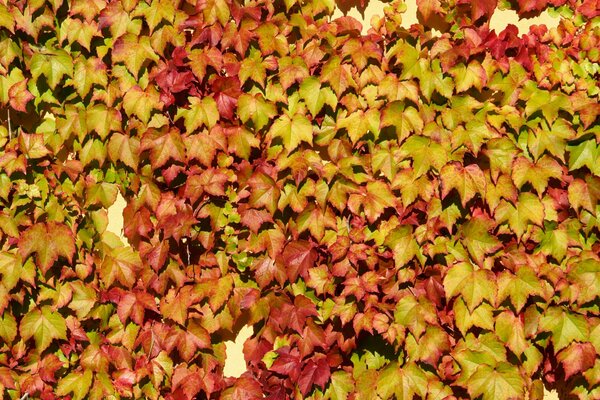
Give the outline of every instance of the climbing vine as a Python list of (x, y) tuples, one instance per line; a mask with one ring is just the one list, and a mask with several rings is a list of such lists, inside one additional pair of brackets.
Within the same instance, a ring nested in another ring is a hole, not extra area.
[[(0, 399), (326, 399), (542, 399), (544, 388), (557, 389), (561, 398), (600, 399), (600, 87), (600, 6), (596, 0), (418, 0), (419, 25), (402, 27), (403, 1), (390, 1), (365, 35), (359, 22), (348, 16), (334, 19), (335, 2), (327, 0), (0, 0)], [(489, 28), (489, 19), (498, 8), (515, 10), (522, 19), (547, 11), (561, 20), (556, 29), (538, 25), (520, 34), (512, 24), (499, 33)], [(246, 324), (255, 330), (243, 348), (248, 370), (239, 378), (224, 377), (225, 345)], [(107, 229), (107, 211), (120, 193), (126, 200), (124, 232), (127, 244)], [(342, 11), (366, 2), (339, 3)]]

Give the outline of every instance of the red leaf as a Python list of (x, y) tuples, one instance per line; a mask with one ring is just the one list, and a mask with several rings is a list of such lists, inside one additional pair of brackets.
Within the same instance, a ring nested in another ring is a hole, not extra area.
[(288, 349), (282, 348), (277, 352), (280, 353), (274, 362), (270, 369), (271, 370), (282, 375), (289, 376), (294, 383), (298, 378), (300, 370), (301, 365), (301, 361), (299, 356), (294, 354), (286, 353), (282, 353)]
[(245, 226), (249, 228), (253, 233), (258, 233), (258, 231), (263, 224), (268, 222), (273, 224), (273, 219), (271, 214), (264, 210), (257, 210), (252, 208), (240, 207), (239, 210), (241, 217), (241, 223)]
[(565, 379), (567, 380), (572, 376), (580, 374), (593, 366), (594, 366), (596, 354), (594, 346), (590, 343), (574, 343), (557, 354), (557, 359), (562, 365), (565, 372)]
[(254, 400), (263, 399), (263, 395), (260, 383), (252, 377), (243, 376), (237, 379), (233, 387), (224, 392), (220, 399), (225, 400)]
[(298, 385), (303, 395), (308, 394), (314, 383), (324, 389), (326, 384), (330, 378), (330, 370), (326, 358), (322, 357), (316, 362), (311, 359), (306, 363), (298, 380)]
[(276, 262), (272, 259), (268, 257), (262, 257), (257, 260), (252, 267), (254, 271), (256, 281), (261, 288), (264, 288), (270, 284), (274, 279), (283, 287), (287, 276), (285, 267)]
[(307, 279), (308, 269), (314, 267), (317, 258), (317, 254), (311, 243), (303, 240), (289, 242), (284, 249), (279, 262), (282, 263), (286, 270), (288, 278), (290, 282), (295, 282), (300, 275), (303, 279)]
[(9, 90), (8, 94), (10, 105), (15, 110), (23, 112), (27, 112), (26, 105), (35, 97), (27, 90), (27, 85), (28, 79), (25, 79), (12, 85)]
[(214, 95), (220, 115), (225, 118), (230, 120), (233, 119), (234, 114), (234, 110), (237, 106), (237, 99), (242, 94), (240, 81), (238, 77), (217, 77), (212, 83), (212, 91)]
[(37, 260), (41, 270), (45, 274), (58, 259), (59, 255), (65, 257), (71, 263), (76, 250), (74, 237), (70, 228), (64, 224), (52, 221), (46, 224), (42, 223), (38, 223), (28, 228), (21, 236), (18, 243), (20, 256), (24, 259), (33, 253), (37, 253)]

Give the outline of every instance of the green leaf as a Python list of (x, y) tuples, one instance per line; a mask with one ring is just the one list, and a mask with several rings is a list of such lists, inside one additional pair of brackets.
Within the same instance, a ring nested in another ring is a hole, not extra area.
[(383, 399), (412, 400), (415, 395), (423, 397), (427, 394), (427, 378), (421, 369), (414, 363), (410, 363), (407, 365), (400, 367), (396, 362), (392, 362), (385, 367), (380, 373), (378, 379), (376, 393)]
[(399, 143), (403, 141), (412, 133), (420, 134), (422, 132), (424, 124), (423, 120), (418, 110), (411, 106), (406, 107), (404, 101), (395, 101), (388, 104), (382, 113), (381, 128), (391, 126), (395, 127)]
[(134, 115), (138, 117), (142, 122), (146, 124), (149, 122), (151, 115), (153, 109), (162, 109), (162, 104), (159, 95), (155, 90), (149, 87), (146, 91), (142, 90), (137, 84), (127, 91), (123, 98), (123, 108), (128, 116)]
[(286, 115), (282, 115), (279, 119), (274, 122), (269, 132), (272, 138), (277, 137), (281, 137), (283, 141), (283, 144), (287, 151), (290, 152), (297, 148), (302, 141), (304, 141), (312, 145), (313, 135), (313, 128), (311, 122), (304, 115), (296, 114), (291, 118)]
[(190, 108), (178, 108), (175, 119), (176, 121), (183, 117), (184, 119), (184, 125), (188, 134), (192, 133), (203, 126), (211, 128), (215, 125), (219, 119), (219, 114), (216, 102), (213, 98), (208, 96), (201, 99), (197, 97), (189, 97), (188, 100), (190, 104)]
[(482, 400), (508, 400), (512, 399), (523, 398), (524, 394), (525, 382), (519, 373), (518, 367), (505, 362), (501, 362), (495, 368), (487, 365), (481, 365), (471, 377), (468, 382), (468, 393), (474, 398), (481, 396)]
[(473, 87), (480, 91), (487, 82), (487, 74), (485, 70), (478, 61), (473, 60), (467, 65), (460, 63), (458, 64), (450, 70), (450, 74), (454, 76), (456, 87), (456, 92), (460, 93), (464, 92)]
[(369, 132), (373, 133), (375, 140), (379, 137), (380, 114), (378, 110), (374, 109), (369, 109), (366, 113), (361, 110), (358, 110), (347, 116), (343, 116), (338, 117), (336, 126), (338, 129), (345, 128), (353, 144), (355, 144), (364, 136)]
[(39, 76), (44, 75), (50, 88), (54, 90), (65, 75), (72, 77), (73, 75), (73, 61), (69, 53), (61, 49), (61, 50), (48, 51), (44, 53), (35, 53), (32, 57), (30, 63), (30, 69), (33, 79), (37, 80)]
[(598, 160), (600, 153), (598, 149), (599, 148), (594, 139), (589, 139), (591, 140), (584, 141), (576, 145), (570, 145), (566, 147), (569, 154), (569, 172), (586, 166), (593, 173), (600, 176), (600, 169)]
[(464, 336), (468, 331), (473, 326), (490, 331), (494, 331), (494, 326), (493, 307), (487, 303), (482, 303), (471, 312), (469, 311), (465, 302), (462, 298), (458, 297), (454, 302), (453, 308), (456, 324), (456, 326)]
[(510, 297), (511, 302), (515, 308), (516, 312), (520, 312), (526, 304), (530, 296), (543, 296), (544, 292), (539, 279), (532, 268), (524, 264), (518, 268), (514, 274), (508, 271), (502, 271), (498, 278), (498, 304)]
[(527, 192), (522, 192), (519, 196), (516, 206), (504, 201), (498, 206), (495, 212), (496, 220), (500, 223), (508, 220), (509, 226), (516, 235), (520, 239), (528, 229), (530, 221), (539, 226), (543, 225), (545, 215), (543, 203), (534, 194)]
[(530, 162), (525, 157), (519, 157), (514, 161), (512, 169), (512, 177), (515, 184), (518, 189), (521, 189), (526, 182), (530, 183), (539, 195), (542, 195), (545, 191), (550, 178), (554, 178), (562, 180), (562, 169), (559, 163), (551, 157), (543, 156), (535, 164)]
[(334, 110), (336, 109), (338, 101), (334, 92), (328, 87), (321, 87), (321, 83), (316, 77), (310, 76), (302, 81), (299, 91), (300, 96), (304, 101), (308, 109), (313, 117), (317, 116), (325, 104), (329, 105)]
[(453, 162), (444, 166), (441, 170), (440, 175), (442, 186), (442, 198), (446, 197), (452, 189), (456, 190), (460, 196), (462, 206), (466, 208), (466, 203), (479, 194), (483, 197), (485, 194), (486, 183), (484, 174), (477, 164), (471, 164), (465, 167), (457, 162)]
[(112, 52), (112, 59), (113, 63), (123, 62), (129, 71), (135, 78), (139, 77), (140, 71), (143, 66), (151, 61), (158, 61), (159, 57), (154, 50), (150, 42), (150, 38), (147, 36), (138, 36), (132, 33), (128, 33), (115, 41)]
[(120, 133), (114, 133), (110, 138), (108, 145), (108, 156), (115, 164), (119, 161), (136, 171), (139, 161), (139, 153), (140, 143), (138, 138), (127, 135), (124, 135)]
[(504, 342), (511, 351), (516, 355), (520, 357), (527, 349), (530, 345), (527, 341), (525, 334), (523, 323), (519, 317), (509, 311), (505, 311), (496, 316), (495, 327), (495, 332), (499, 339)]
[(554, 345), (555, 353), (566, 347), (574, 341), (584, 342), (588, 340), (589, 334), (589, 326), (584, 316), (558, 307), (549, 307), (545, 312), (540, 321), (539, 326), (539, 332), (552, 332), (551, 340)]
[(394, 313), (394, 318), (396, 323), (408, 328), (411, 333), (416, 337), (420, 337), (425, 331), (430, 324), (434, 324), (437, 319), (437, 315), (435, 307), (433, 303), (423, 297), (418, 299), (411, 295), (402, 298), (397, 304)]
[(259, 130), (266, 126), (273, 117), (277, 115), (277, 107), (273, 104), (265, 100), (262, 94), (258, 94), (252, 95), (244, 93), (238, 99), (238, 107), (237, 109), (240, 120), (244, 123), (251, 119), (256, 130)]
[(100, 205), (103, 207), (108, 209), (115, 201), (117, 197), (118, 191), (117, 185), (105, 182), (101, 182), (99, 183), (94, 183), (90, 186), (86, 188), (86, 199), (85, 206), (94, 205)]
[(50, 346), (55, 339), (61, 339), (66, 340), (66, 324), (62, 315), (53, 311), (50, 306), (42, 306), (41, 309), (34, 309), (28, 312), (22, 319), (20, 325), (20, 333), (23, 340), (27, 340), (33, 336), (37, 352), (41, 353)]
[(59, 396), (66, 396), (70, 393), (73, 393), (72, 400), (81, 400), (86, 398), (91, 385), (93, 376), (92, 371), (88, 369), (83, 372), (73, 372), (59, 380), (56, 389), (56, 394)]
[(350, 393), (354, 392), (354, 380), (348, 372), (341, 370), (334, 372), (331, 376), (331, 382), (329, 388), (326, 393), (331, 400), (343, 400), (347, 399)]
[(4, 312), (0, 320), (0, 336), (6, 344), (10, 345), (17, 336), (17, 324), (15, 319), (13, 315), (8, 312)]
[(494, 222), (488, 219), (481, 217), (474, 217), (468, 221), (461, 227), (463, 242), (471, 255), (478, 264), (478, 265), (482, 266), (486, 254), (493, 253), (502, 247), (501, 243), (496, 237), (489, 234), (489, 232), (494, 226)]
[(483, 300), (487, 300), (491, 304), (495, 304), (496, 294), (495, 276), (491, 271), (483, 269), (475, 269), (472, 264), (465, 262), (460, 262), (449, 269), (443, 281), (443, 285), (448, 298), (461, 295), (464, 299), (471, 313)]
[(414, 237), (412, 226), (408, 225), (404, 225), (395, 229), (386, 236), (385, 245), (392, 249), (394, 257), (394, 263), (396, 268), (402, 268), (418, 253), (419, 247)]
[(438, 173), (447, 161), (447, 151), (439, 144), (426, 137), (420, 136), (410, 136), (400, 148), (402, 157), (411, 157), (413, 159), (412, 166), (414, 173), (414, 178), (418, 178), (426, 173), (433, 167)]
[(172, 23), (174, 19), (176, 14), (176, 10), (173, 2), (166, 0), (153, 0), (149, 6), (143, 10), (144, 19), (148, 25), (150, 30), (150, 34), (152, 34), (157, 26), (164, 20), (168, 23)]

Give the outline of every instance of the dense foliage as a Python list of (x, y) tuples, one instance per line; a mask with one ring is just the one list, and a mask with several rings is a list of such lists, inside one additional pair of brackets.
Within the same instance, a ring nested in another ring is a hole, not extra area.
[[(403, 2), (392, 0), (366, 36), (352, 17), (333, 18), (334, 0), (0, 0), (0, 399), (36, 398), (261, 399), (346, 399), (541, 398), (544, 385), (580, 399), (600, 399), (600, 87), (600, 4), (594, 0), (456, 0), (419, 0), (420, 25), (402, 29)], [(514, 9), (524, 18), (547, 9), (562, 19), (557, 29), (536, 26), (521, 36), (512, 25), (501, 32), (490, 31), (487, 24), (496, 7)], [(256, 330), (244, 349), (249, 370), (240, 378), (224, 378), (225, 344), (246, 323)], [(124, 230), (130, 246), (107, 230), (107, 210), (119, 192), (127, 199)]]

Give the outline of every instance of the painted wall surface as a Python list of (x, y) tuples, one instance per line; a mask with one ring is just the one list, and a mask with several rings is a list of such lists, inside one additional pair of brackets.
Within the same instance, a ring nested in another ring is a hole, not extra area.
[[(517, 26), (520, 34), (528, 32), (530, 26), (534, 25), (545, 24), (549, 29), (558, 25), (559, 19), (550, 17), (546, 11), (537, 17), (525, 20), (519, 20), (516, 12), (496, 10), (491, 19), (490, 28), (500, 32), (509, 24)], [(243, 353), (243, 344), (253, 333), (252, 327), (244, 327), (238, 334), (235, 340), (226, 342), (227, 350), (227, 359), (224, 371), (225, 376), (240, 377), (246, 369)], [(124, 198), (119, 194), (116, 201), (108, 210), (109, 220), (108, 230), (120, 237), (124, 244), (128, 244), (123, 232), (123, 210), (126, 205)], [(363, 23), (363, 33), (367, 32), (370, 26), (370, 21), (374, 16), (383, 15), (384, 3), (378, 0), (372, 0), (365, 11), (364, 18), (354, 7), (348, 14)], [(418, 23), (416, 0), (406, 0), (407, 10), (403, 17), (403, 25), (407, 28)], [(557, 400), (558, 396), (555, 391), (550, 392), (546, 391), (544, 398), (548, 400)], [(343, 15), (338, 9), (333, 16), (338, 17)]]

